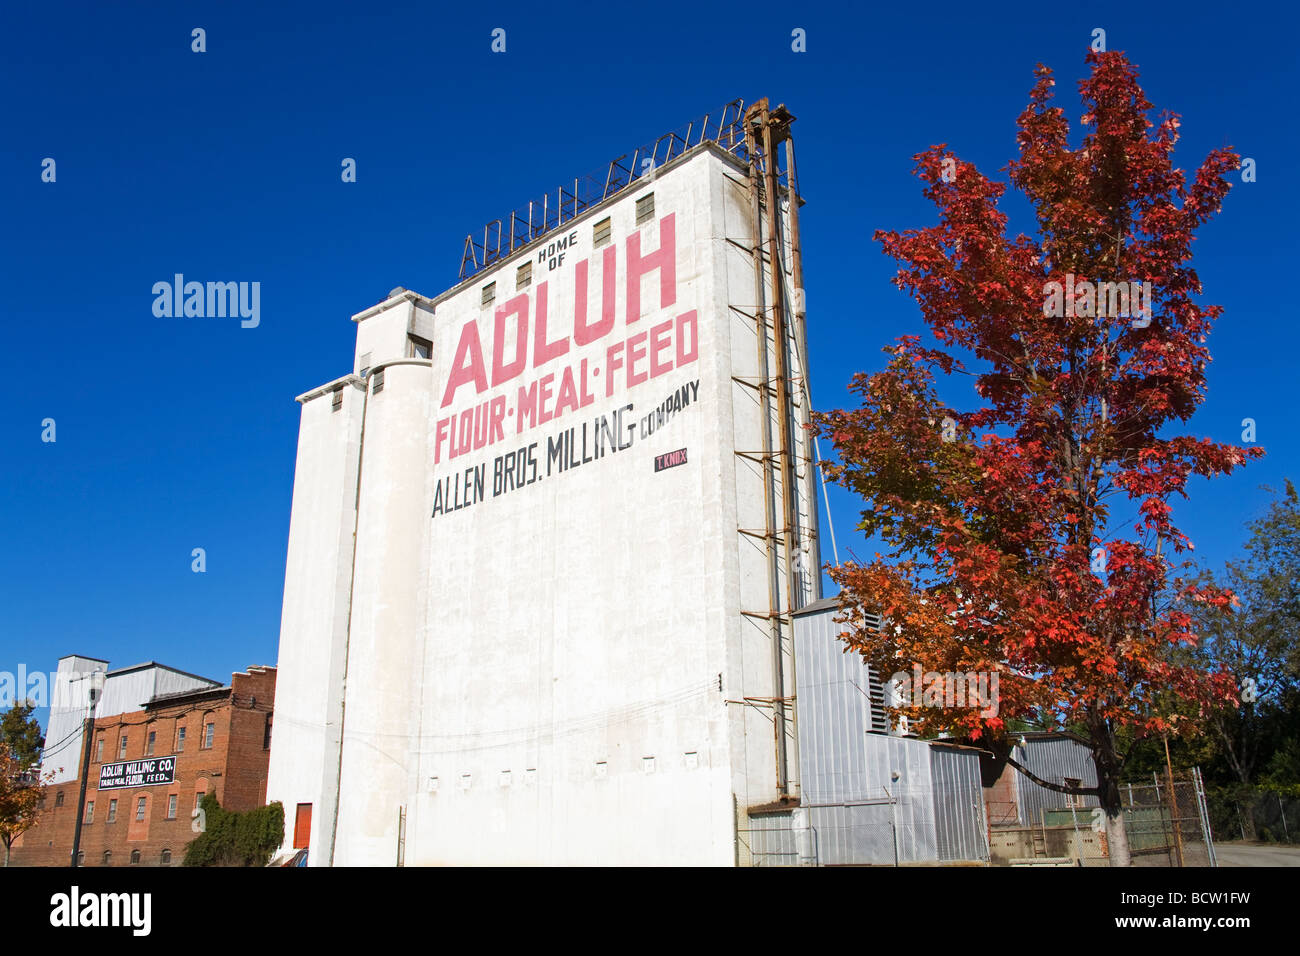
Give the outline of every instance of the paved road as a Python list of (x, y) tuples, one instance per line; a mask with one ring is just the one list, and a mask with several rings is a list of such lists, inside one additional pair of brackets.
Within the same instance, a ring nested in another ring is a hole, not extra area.
[(1215, 843), (1215, 850), (1219, 867), (1300, 867), (1300, 846), (1282, 846), (1233, 843)]

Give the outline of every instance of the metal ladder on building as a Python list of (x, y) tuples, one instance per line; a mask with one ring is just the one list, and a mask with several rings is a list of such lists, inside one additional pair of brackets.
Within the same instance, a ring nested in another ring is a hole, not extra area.
[[(801, 287), (791, 291), (786, 280), (779, 209), (782, 189), (776, 149), (784, 143), (792, 279), (797, 287), (803, 280), (797, 218), (798, 202), (790, 127), (794, 118), (782, 105), (771, 111), (766, 97), (751, 105), (744, 114), (751, 219), (755, 304), (752, 313), (736, 309), (755, 323), (759, 375), (756, 381), (733, 376), (735, 382), (758, 393), (763, 421), (763, 449), (735, 451), (736, 456), (755, 462), (763, 471), (765, 525), (762, 529), (738, 528), (739, 533), (762, 541), (766, 552), (768, 605), (764, 610), (742, 610), (742, 614), (768, 624), (772, 650), (773, 695), (768, 698), (745, 697), (745, 704), (772, 708), (776, 754), (777, 790), (783, 795), (794, 795), (798, 773), (793, 640), (793, 612), (804, 603), (803, 575), (811, 577), (812, 601), (820, 595), (820, 568), (807, 568), (798, 542), (802, 538), (816, 557), (816, 518), (803, 528), (798, 511), (798, 486), (801, 477), (810, 490), (815, 489), (810, 453), (803, 456), (804, 474), (800, 476), (793, 432), (795, 426), (791, 350), (798, 353), (804, 378), (807, 370), (804, 340), (804, 305)], [(809, 509), (815, 515), (816, 493), (809, 497)], [(801, 394), (807, 395), (806, 383), (800, 381)], [(775, 404), (776, 441), (772, 434)]]

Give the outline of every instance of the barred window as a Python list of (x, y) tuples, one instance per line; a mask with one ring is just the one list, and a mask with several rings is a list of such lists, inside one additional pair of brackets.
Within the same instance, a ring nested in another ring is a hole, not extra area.
[(636, 225), (639, 226), (653, 219), (655, 214), (654, 194), (650, 193), (637, 199), (636, 204)]

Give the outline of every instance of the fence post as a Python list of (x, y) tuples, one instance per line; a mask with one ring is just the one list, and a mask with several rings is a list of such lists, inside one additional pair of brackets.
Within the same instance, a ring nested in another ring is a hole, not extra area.
[(893, 838), (894, 862), (895, 867), (899, 867), (899, 847), (896, 816), (896, 802), (892, 794), (890, 794), (891, 829)]
[(1280, 793), (1275, 793), (1275, 796), (1278, 802), (1284, 831), (1284, 837), (1286, 842), (1290, 843), (1289, 831), (1286, 820), (1285, 809)]
[(1193, 795), (1196, 803), (1200, 827), (1207, 854), (1209, 865), (1217, 868), (1217, 858), (1214, 846), (1214, 836), (1210, 822), (1207, 796), (1205, 792), (1202, 774), (1199, 767), (1194, 767), (1190, 770), (1193, 787)]

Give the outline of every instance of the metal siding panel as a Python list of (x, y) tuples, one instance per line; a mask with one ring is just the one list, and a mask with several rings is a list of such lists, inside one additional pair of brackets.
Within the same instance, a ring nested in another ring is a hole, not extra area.
[(195, 677), (168, 669), (164, 667), (156, 670), (155, 694), (162, 695), (199, 690), (223, 686), (217, 682)]
[(956, 860), (987, 860), (982, 809), (983, 790), (979, 770), (979, 757), (977, 753), (931, 747), (931, 759), (935, 784), (934, 800), (939, 859), (943, 861)]
[[(1066, 776), (1082, 780), (1085, 786), (1096, 786), (1095, 766), (1089, 750), (1072, 739), (1063, 738), (1027, 738), (1023, 764), (1034, 774), (1052, 783), (1061, 784)], [(1035, 826), (1041, 822), (1040, 811), (1065, 807), (1065, 795), (1041, 787), (1017, 772), (1017, 785), (1024, 823)], [(1100, 806), (1100, 801), (1094, 795), (1082, 798), (1083, 807)]]
[[(870, 732), (869, 671), (858, 653), (845, 653), (834, 618), (839, 608), (833, 607), (795, 617), (801, 794), (817, 857), (822, 864), (894, 863), (894, 833), (889, 803), (861, 805), (861, 801), (894, 799), (900, 862), (934, 862), (944, 859), (985, 859), (981, 789), (977, 753), (937, 752), (925, 741)], [(901, 774), (897, 783), (890, 779), (895, 769)]]
[(865, 695), (866, 669), (859, 655), (842, 651), (838, 625), (832, 622), (837, 609), (831, 608), (821, 613), (798, 616), (795, 625), (798, 680), (801, 792), (806, 803), (829, 803), (862, 798), (869, 775), (863, 743), (869, 724), (869, 700)]

